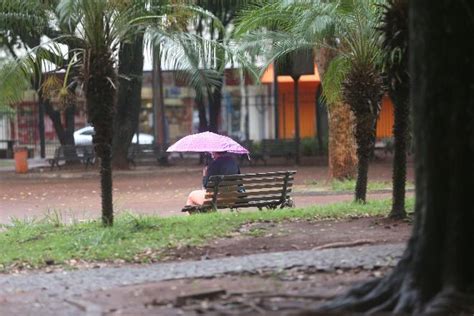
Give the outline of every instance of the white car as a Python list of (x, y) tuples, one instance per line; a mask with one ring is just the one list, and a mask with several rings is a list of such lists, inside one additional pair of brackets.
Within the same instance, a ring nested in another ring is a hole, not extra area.
[[(87, 126), (85, 127), (80, 129), (74, 132), (74, 137), (75, 145), (92, 145), (92, 137), (95, 132), (93, 127), (91, 126)], [(141, 145), (148, 144), (152, 144), (155, 138), (151, 135), (142, 133), (139, 133), (138, 142)], [(137, 134), (135, 134), (132, 139), (132, 144), (137, 144)]]

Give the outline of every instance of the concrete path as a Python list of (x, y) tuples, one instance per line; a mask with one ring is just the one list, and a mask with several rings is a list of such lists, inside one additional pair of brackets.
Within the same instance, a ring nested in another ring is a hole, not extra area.
[(219, 259), (122, 267), (116, 268), (106, 268), (64, 272), (28, 274), (24, 275), (8, 275), (0, 276), (0, 315), (8, 314), (15, 315), (50, 315), (54, 314), (67, 315), (100, 315), (100, 308), (93, 304), (81, 303), (81, 296), (94, 291), (111, 289), (123, 286), (157, 282), (168, 280), (187, 278), (202, 278), (231, 273), (250, 272), (264, 269), (277, 270), (288, 269), (294, 267), (313, 267), (320, 271), (332, 271), (339, 268), (345, 269), (354, 268), (372, 269), (376, 267), (394, 266), (399, 259), (405, 245), (397, 244), (334, 249), (269, 253)]

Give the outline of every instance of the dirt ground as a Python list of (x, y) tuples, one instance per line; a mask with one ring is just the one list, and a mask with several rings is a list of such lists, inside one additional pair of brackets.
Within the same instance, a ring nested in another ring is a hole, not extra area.
[[(257, 315), (278, 315), (290, 311), (310, 309), (342, 293), (355, 284), (383, 276), (391, 271), (390, 267), (369, 269), (361, 267), (356, 269), (327, 271), (319, 271), (313, 268), (295, 268), (277, 271), (264, 270), (253, 273), (241, 273), (233, 275), (218, 275), (211, 278), (183, 279), (115, 288), (110, 290), (96, 291), (81, 297), (77, 304), (90, 307), (94, 306), (105, 315)], [(411, 228), (410, 221), (395, 221), (380, 217), (356, 218), (337, 221), (291, 221), (277, 224), (269, 222), (243, 226), (232, 236), (214, 241), (210, 244), (202, 247), (187, 247), (168, 252), (167, 261), (205, 260), (228, 256), (236, 256), (267, 252), (315, 249), (358, 246), (366, 244), (379, 244), (402, 243), (408, 239)]]
[[(41, 216), (48, 212), (59, 212), (65, 218), (81, 219), (86, 218), (98, 218), (100, 214), (100, 192), (98, 170), (91, 170), (85, 171), (82, 166), (75, 168), (64, 168), (52, 171), (47, 168), (32, 171), (27, 175), (16, 175), (12, 172), (0, 172), (0, 223), (8, 223), (11, 217), (22, 218), (26, 217)], [(166, 167), (139, 167), (135, 170), (115, 172), (114, 180), (114, 205), (116, 213), (127, 211), (144, 214), (152, 214), (164, 216), (179, 215), (189, 192), (200, 187), (201, 175), (201, 167), (194, 162)], [(326, 182), (328, 173), (327, 166), (319, 161), (317, 165), (309, 166), (294, 166), (290, 165), (270, 166), (242, 166), (242, 172), (262, 172), (282, 170), (297, 170), (295, 181), (295, 191), (302, 188), (307, 188), (316, 182), (320, 184)], [(296, 206), (306, 206), (314, 204), (324, 204), (340, 201), (347, 201), (353, 198), (352, 193), (335, 196), (327, 195), (299, 195), (295, 193)], [(369, 181), (391, 181), (391, 159), (372, 162), (369, 171)], [(411, 162), (408, 166), (408, 179), (413, 181), (413, 167)], [(369, 198), (389, 198), (390, 194), (373, 194)]]
[(226, 275), (208, 279), (184, 279), (116, 288), (111, 290), (93, 292), (75, 302), (84, 306), (94, 306), (102, 311), (102, 315), (201, 315), (280, 315), (284, 312), (311, 308), (345, 291), (353, 284), (382, 276), (391, 269), (385, 269), (368, 271), (363, 269), (349, 270), (339, 270), (323, 273), (306, 269), (295, 268), (290, 270), (280, 271), (260, 271), (254, 274)]
[(266, 222), (249, 224), (242, 227), (227, 238), (218, 239), (213, 241), (209, 244), (201, 247), (185, 247), (178, 249), (174, 249), (166, 251), (166, 257), (161, 259), (166, 261), (187, 260), (202, 260), (213, 259), (228, 256), (239, 256), (259, 253), (332, 248), (379, 244), (404, 243), (408, 238), (411, 231), (411, 222), (407, 220), (400, 221), (379, 217), (356, 218), (340, 220), (311, 221), (307, 220), (294, 220), (281, 223)]

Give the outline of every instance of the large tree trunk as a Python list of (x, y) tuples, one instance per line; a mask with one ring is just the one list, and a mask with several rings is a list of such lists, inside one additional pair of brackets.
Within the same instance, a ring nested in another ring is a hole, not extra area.
[[(209, 117), (209, 131), (216, 133), (218, 132), (219, 128), (219, 120), (221, 108), (222, 90), (222, 85), (218, 85), (220, 86), (214, 87), (214, 88), (210, 98)], [(224, 79), (222, 76), (221, 83), (222, 81), (223, 83)]]
[(353, 134), (354, 119), (353, 115), (348, 105), (342, 103), (338, 104), (333, 104), (328, 107), (329, 129), (328, 154), (329, 156), (329, 177), (341, 180), (351, 178), (355, 175), (357, 160), (354, 133)]
[(94, 127), (95, 131), (93, 139), (96, 155), (100, 160), (101, 189), (102, 207), (102, 220), (104, 227), (113, 225), (112, 183), (111, 153), (116, 97), (116, 89), (117, 77), (114, 68), (112, 54), (106, 50), (90, 50), (88, 53), (87, 75), (85, 85), (85, 92), (88, 116), (89, 120)]
[(117, 105), (117, 112), (115, 120), (115, 127), (113, 139), (113, 167), (117, 169), (128, 169), (128, 150), (134, 134), (137, 130), (141, 105), (141, 94), (142, 84), (143, 64), (144, 60), (143, 53), (143, 36), (137, 36), (132, 43), (122, 43), (119, 52), (119, 73), (126, 77), (119, 77), (119, 85)]
[(199, 122), (198, 132), (203, 132), (208, 130), (208, 125), (206, 113), (206, 109), (204, 97), (203, 93), (199, 93), (196, 95), (196, 99), (195, 99), (198, 110)]
[(466, 31), (474, 31), (472, 15), (474, 3), (464, 2), (417, 0), (410, 2), (410, 53), (411, 103), (413, 107), (416, 154), (415, 166), (416, 174), (416, 202), (414, 230), (403, 258), (390, 275), (355, 288), (345, 295), (323, 306), (322, 310), (372, 312), (389, 312), (410, 314), (456, 315), (464, 312), (466, 316), (474, 313), (474, 253), (471, 248), (474, 237), (474, 195), (472, 191), (474, 184), (474, 89), (471, 76), (474, 71), (474, 49), (471, 42), (465, 39)]
[(65, 143), (69, 145), (74, 145), (75, 143), (74, 137), (75, 123), (75, 115), (76, 107), (75, 100), (74, 102), (70, 102), (67, 106), (65, 110), (65, 126), (64, 133)]

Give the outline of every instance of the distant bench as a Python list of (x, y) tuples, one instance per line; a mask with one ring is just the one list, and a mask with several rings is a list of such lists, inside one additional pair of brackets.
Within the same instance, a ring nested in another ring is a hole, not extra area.
[(166, 153), (162, 145), (154, 144), (131, 144), (128, 151), (128, 161), (135, 167), (137, 162), (156, 162), (160, 163), (164, 157), (166, 159)]
[(210, 177), (206, 191), (206, 200), (202, 206), (185, 206), (181, 212), (197, 213), (220, 209), (233, 209), (253, 207), (274, 209), (295, 206), (291, 197), (292, 187), (296, 171), (280, 171), (278, 172), (256, 173), (229, 175), (215, 176)]
[[(246, 148), (250, 149), (250, 163), (256, 163), (261, 160), (266, 166), (268, 159), (276, 157), (283, 157), (288, 161), (295, 158), (296, 145), (294, 139), (263, 139), (260, 144), (260, 148), (256, 150), (254, 144), (251, 140), (245, 141), (241, 141), (240, 144)], [(240, 161), (242, 163), (244, 163), (246, 159), (246, 156), (242, 155)]]
[(384, 138), (376, 141), (374, 145), (374, 157), (377, 157), (376, 153), (383, 153), (384, 157), (385, 157), (389, 154), (393, 154), (394, 147), (393, 140), (394, 139), (388, 138)]
[(53, 158), (48, 160), (52, 170), (55, 166), (60, 168), (59, 162), (62, 161), (68, 162), (71, 161), (75, 161), (80, 162), (84, 164), (86, 168), (93, 163), (95, 156), (94, 149), (92, 145), (61, 145), (55, 149), (55, 152)]

